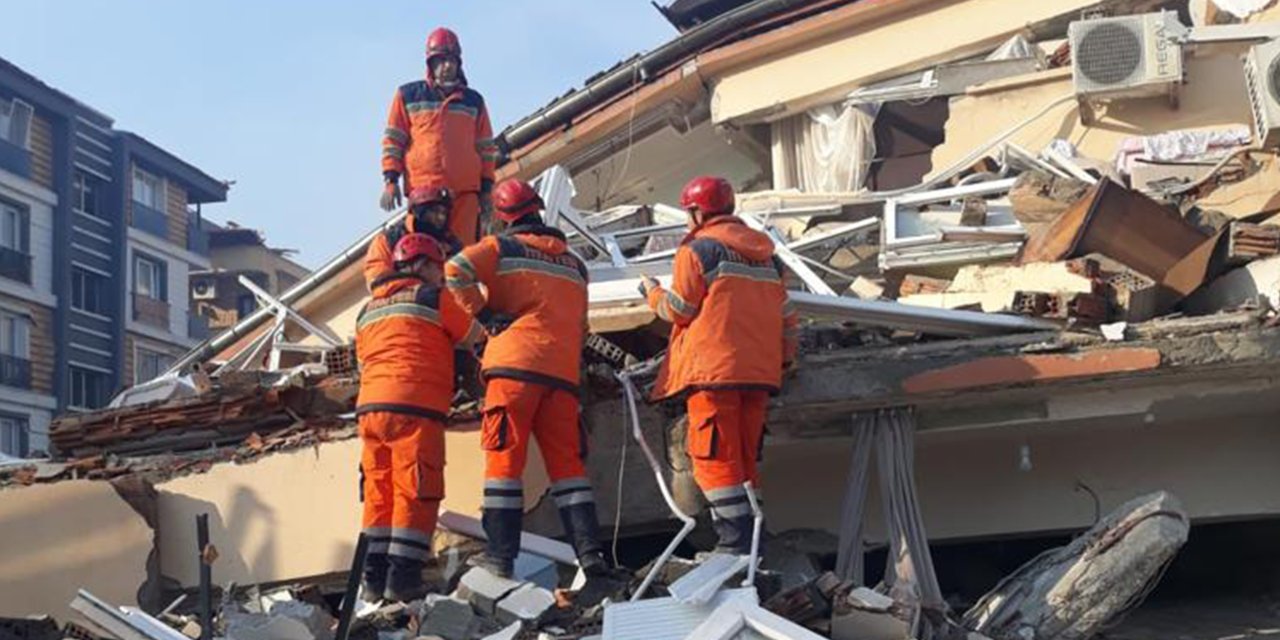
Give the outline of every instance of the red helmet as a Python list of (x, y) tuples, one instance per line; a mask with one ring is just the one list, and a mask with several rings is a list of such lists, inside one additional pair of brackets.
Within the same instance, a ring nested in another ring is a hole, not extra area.
[(446, 259), (444, 251), (438, 242), (430, 236), (422, 233), (410, 233), (402, 237), (396, 244), (393, 251), (393, 261), (398, 265), (412, 262), (424, 257), (436, 264), (443, 264)]
[(681, 206), (687, 210), (695, 208), (699, 211), (708, 216), (734, 213), (735, 199), (734, 190), (727, 180), (713, 176), (701, 176), (690, 181), (681, 192), (680, 201)]
[(537, 213), (543, 210), (545, 205), (539, 194), (532, 187), (529, 183), (516, 179), (507, 179), (497, 185), (493, 193), (492, 198), (495, 216), (506, 222), (512, 222), (530, 213)]
[(428, 62), (432, 58), (438, 55), (451, 55), (461, 59), (462, 52), (459, 40), (456, 34), (452, 31), (446, 28), (441, 27), (436, 29), (429, 34), (426, 44), (426, 54)]
[(440, 202), (447, 203), (451, 200), (451, 194), (448, 188), (442, 184), (430, 184), (420, 187), (415, 187), (411, 192), (409, 198), (409, 202), (411, 206)]

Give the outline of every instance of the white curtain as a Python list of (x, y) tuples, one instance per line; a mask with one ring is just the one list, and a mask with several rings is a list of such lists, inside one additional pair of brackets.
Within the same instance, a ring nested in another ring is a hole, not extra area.
[(772, 165), (775, 189), (797, 189), (805, 193), (845, 192), (858, 191), (864, 186), (875, 151), (873, 124), (880, 105), (865, 104), (843, 106), (837, 105), (821, 107), (772, 123)]

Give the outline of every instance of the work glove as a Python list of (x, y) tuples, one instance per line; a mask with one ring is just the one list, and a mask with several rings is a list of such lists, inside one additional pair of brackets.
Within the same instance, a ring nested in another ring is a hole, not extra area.
[(641, 281), (638, 286), (638, 290), (643, 297), (648, 298), (651, 290), (660, 286), (660, 282), (655, 278), (646, 275), (642, 277)]
[(486, 309), (476, 316), (476, 320), (486, 329), (486, 333), (491, 337), (495, 337), (510, 326), (514, 322), (515, 318), (507, 314), (493, 312)]
[(385, 184), (383, 193), (380, 200), (380, 207), (385, 211), (392, 211), (402, 206), (403, 198), (398, 180), (388, 180)]

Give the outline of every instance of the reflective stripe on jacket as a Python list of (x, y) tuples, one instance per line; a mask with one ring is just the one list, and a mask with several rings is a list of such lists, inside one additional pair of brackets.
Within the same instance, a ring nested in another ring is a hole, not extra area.
[(736, 216), (714, 217), (684, 239), (675, 257), (672, 286), (651, 288), (647, 302), (659, 317), (673, 324), (668, 355), (661, 368), (652, 398), (663, 399), (691, 389), (759, 389), (778, 392), (783, 365), (795, 356), (797, 318), (789, 306), (781, 262), (774, 256), (773, 241), (768, 235), (748, 228)]
[(513, 318), (511, 324), (499, 334), (490, 338), (482, 361), (482, 372), (487, 377), (511, 378), (541, 383), (576, 391), (579, 382), (581, 355), (586, 327), (587, 299), (587, 267), (570, 252), (564, 236), (559, 230), (540, 225), (515, 226), (501, 236), (489, 236), (450, 259), (446, 266), (446, 285), (464, 309), (481, 317), (486, 313), (502, 314)]
[(360, 389), (357, 401), (357, 413), (383, 411), (411, 414), (443, 421), (447, 418), (454, 391), (454, 348), (456, 344), (469, 345), (483, 338), (483, 329), (447, 295), (443, 295), (439, 288), (425, 286), (418, 278), (403, 276), (385, 282), (376, 287), (373, 299), (362, 309), (357, 320), (356, 351), (360, 366)]
[(442, 180), (454, 194), (485, 191), (493, 182), (498, 149), (484, 101), (479, 93), (469, 88), (460, 87), (447, 94), (431, 86), (424, 79), (400, 86), (393, 98), (382, 143), (382, 170), (399, 172), (405, 179), (405, 194), (411, 193), (414, 185)]

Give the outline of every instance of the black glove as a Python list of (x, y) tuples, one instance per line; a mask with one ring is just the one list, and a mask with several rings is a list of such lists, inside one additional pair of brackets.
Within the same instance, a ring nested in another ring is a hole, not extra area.
[(515, 318), (507, 314), (493, 312), (485, 308), (476, 316), (476, 320), (485, 327), (486, 331), (491, 337), (496, 336), (506, 329), (514, 322)]

